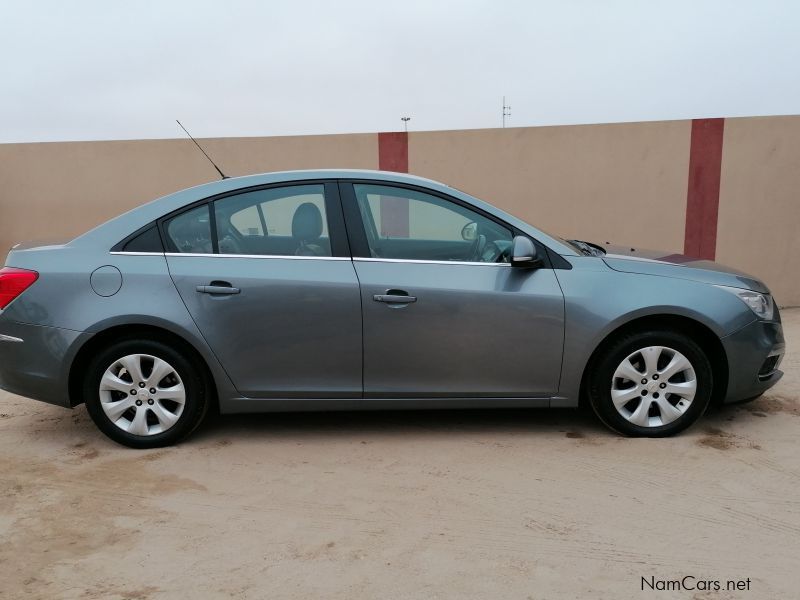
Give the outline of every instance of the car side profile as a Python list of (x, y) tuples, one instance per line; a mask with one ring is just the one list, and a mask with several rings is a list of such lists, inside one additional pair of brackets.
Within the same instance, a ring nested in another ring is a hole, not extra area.
[(352, 170), (323, 170), (274, 173), (227, 179), (177, 192), (132, 210), (62, 245), (15, 245), (0, 272), (0, 386), (10, 392), (70, 408), (83, 403), (100, 430), (119, 443), (142, 449), (172, 444), (192, 433), (210, 408), (225, 413), (314, 410), (486, 407), (575, 407), (584, 399), (607, 426), (625, 435), (656, 437), (674, 434), (694, 423), (712, 402), (734, 402), (755, 398), (778, 381), (784, 342), (778, 309), (765, 285), (753, 277), (702, 259), (559, 239), (448, 185), (405, 174)]

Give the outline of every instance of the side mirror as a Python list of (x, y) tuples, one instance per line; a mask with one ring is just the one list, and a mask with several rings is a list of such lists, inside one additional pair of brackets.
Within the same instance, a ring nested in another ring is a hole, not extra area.
[(462, 228), (461, 233), (462, 239), (466, 241), (475, 241), (478, 236), (478, 227), (477, 223), (473, 221), (468, 223)]
[(515, 267), (535, 268), (542, 265), (542, 261), (537, 252), (536, 247), (530, 239), (524, 236), (516, 236), (513, 240), (513, 244), (511, 260), (511, 265)]

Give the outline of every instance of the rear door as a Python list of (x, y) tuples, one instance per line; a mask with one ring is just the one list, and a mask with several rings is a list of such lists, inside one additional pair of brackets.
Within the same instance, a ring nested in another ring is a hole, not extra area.
[(161, 222), (162, 234), (168, 246), (167, 259), (172, 278), (197, 325), (241, 394), (250, 397), (354, 398), (362, 395), (362, 340), (359, 286), (349, 252), (336, 184), (328, 182), (301, 182), (245, 190), (212, 199)]
[(511, 227), (453, 198), (416, 187), (372, 182), (342, 183), (342, 194), (356, 270), (361, 284), (364, 330), (364, 396), (381, 398), (402, 397), (440, 398), (447, 397), (549, 397), (557, 393), (562, 359), (564, 324), (564, 298), (552, 269), (546, 266), (538, 269), (512, 268), (508, 262), (514, 233)]

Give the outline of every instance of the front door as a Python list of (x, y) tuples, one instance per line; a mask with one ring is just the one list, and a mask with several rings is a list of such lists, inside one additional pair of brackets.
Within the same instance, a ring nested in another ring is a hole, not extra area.
[(354, 264), (361, 286), (364, 339), (364, 395), (377, 398), (406, 397), (548, 397), (557, 394), (563, 347), (564, 313), (563, 295), (551, 268), (529, 269), (512, 268), (508, 262), (514, 233), (510, 227), (453, 199), (399, 185), (343, 184), (345, 206), (354, 254)]
[(197, 206), (163, 222), (161, 227), (170, 250), (167, 255), (171, 276), (195, 322), (240, 393), (247, 397), (304, 398), (358, 398), (362, 392), (362, 340), (359, 284), (348, 251), (336, 184), (304, 183), (240, 192)]

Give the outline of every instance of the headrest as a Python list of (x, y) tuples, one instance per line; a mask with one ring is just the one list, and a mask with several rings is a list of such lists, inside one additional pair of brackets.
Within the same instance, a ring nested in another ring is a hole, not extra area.
[(317, 239), (321, 236), (323, 228), (322, 217), (320, 210), (316, 205), (310, 202), (306, 202), (298, 206), (294, 214), (292, 222), (292, 235), (294, 238), (304, 242), (309, 242)]

